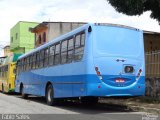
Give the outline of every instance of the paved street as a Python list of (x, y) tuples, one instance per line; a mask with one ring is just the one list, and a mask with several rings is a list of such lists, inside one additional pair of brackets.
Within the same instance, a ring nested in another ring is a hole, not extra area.
[[(105, 118), (107, 120), (107, 118), (110, 120), (129, 120), (127, 119), (134, 120), (141, 120), (144, 113), (140, 112), (135, 112), (131, 110), (127, 109), (127, 107), (125, 106), (112, 105), (100, 103), (98, 105), (94, 106), (86, 106), (79, 103), (67, 102), (60, 105), (54, 106), (50, 106), (46, 105), (45, 101), (43, 98), (39, 97), (31, 97), (27, 100), (22, 99), (19, 95), (7, 95), (0, 93), (0, 113), (3, 114), (66, 114), (61, 116), (62, 118), (66, 119), (66, 116), (71, 117), (70, 119), (74, 119), (74, 116), (76, 119), (76, 117), (81, 115), (80, 119), (81, 118), (90, 120), (90, 119), (94, 120), (99, 119), (103, 119)], [(48, 117), (52, 117), (55, 115), (48, 115)], [(41, 118), (42, 118), (45, 116), (43, 115)], [(72, 116), (70, 115), (71, 113), (72, 115)]]

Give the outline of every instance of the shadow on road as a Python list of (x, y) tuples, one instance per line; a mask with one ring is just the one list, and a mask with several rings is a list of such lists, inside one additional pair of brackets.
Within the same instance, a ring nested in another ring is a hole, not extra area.
[[(55, 107), (71, 111), (79, 113), (88, 114), (93, 114), (108, 113), (115, 113), (119, 112), (117, 113), (123, 112), (121, 113), (126, 112), (134, 112), (133, 110), (124, 105), (112, 104), (100, 102), (100, 103), (93, 105), (85, 105), (77, 101), (78, 102), (71, 101), (67, 101), (65, 102), (61, 102), (53, 106), (54, 107)], [(43, 104), (47, 106), (45, 99), (46, 98), (40, 97), (30, 96), (27, 100), (29, 101), (38, 103)], [(18, 95), (16, 94), (15, 96), (21, 99), (23, 99)]]
[(64, 109), (70, 110), (71, 111), (75, 111), (80, 113), (91, 114), (107, 113), (111, 113), (122, 112), (133, 112), (130, 108), (129, 110), (127, 106), (116, 105), (114, 104), (100, 103), (99, 103), (95, 105), (90, 106), (92, 105), (87, 105), (87, 106), (78, 102), (74, 103), (75, 102), (68, 102), (64, 103), (58, 106)]

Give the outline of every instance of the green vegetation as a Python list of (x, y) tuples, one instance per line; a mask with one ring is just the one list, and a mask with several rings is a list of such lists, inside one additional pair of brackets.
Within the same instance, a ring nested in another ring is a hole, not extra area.
[(144, 12), (149, 11), (151, 11), (151, 13), (150, 17), (156, 19), (160, 24), (160, 0), (107, 0), (118, 12), (123, 13), (127, 15), (140, 15)]

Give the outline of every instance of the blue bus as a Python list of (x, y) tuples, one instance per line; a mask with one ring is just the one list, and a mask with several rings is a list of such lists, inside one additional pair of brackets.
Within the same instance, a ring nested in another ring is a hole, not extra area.
[(143, 33), (142, 31), (134, 28), (125, 26), (111, 24), (94, 23), (90, 24), (86, 24), (45, 44), (35, 49), (30, 52), (20, 56), (17, 62), (17, 69), (15, 87), (15, 91), (21, 93), (23, 98), (27, 98), (29, 95), (44, 96), (46, 99), (48, 105), (52, 105), (59, 99), (69, 99), (76, 98), (80, 99), (84, 103), (97, 103), (99, 97), (121, 97), (126, 96), (130, 97), (137, 96), (143, 96), (145, 92), (145, 69), (144, 54)]

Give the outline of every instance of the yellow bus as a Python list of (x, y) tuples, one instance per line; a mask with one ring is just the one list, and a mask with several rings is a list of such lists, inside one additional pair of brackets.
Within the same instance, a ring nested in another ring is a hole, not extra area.
[(14, 72), (16, 64), (15, 62), (11, 62), (11, 63), (5, 65), (1, 65), (0, 68), (0, 90), (5, 93), (12, 92), (14, 92), (14, 88), (15, 84), (14, 86), (15, 76)]
[(20, 55), (21, 54), (12, 54), (12, 55), (6, 58), (5, 62), (1, 65), (0, 66), (0, 91), (2, 91), (4, 93), (14, 92), (15, 84), (15, 74), (14, 70), (15, 72), (16, 62), (17, 60)]

